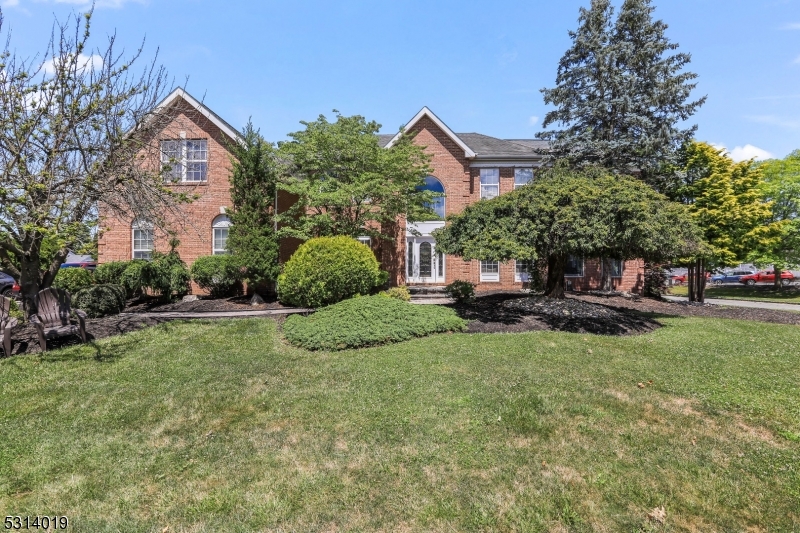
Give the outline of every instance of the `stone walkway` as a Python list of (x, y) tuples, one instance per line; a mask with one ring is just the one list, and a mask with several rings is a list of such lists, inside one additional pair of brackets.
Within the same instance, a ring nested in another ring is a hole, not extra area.
[[(792, 304), (772, 302), (767, 302), (744, 300), (737, 300), (710, 298), (706, 298), (705, 303), (725, 306), (775, 310), (800, 312), (800, 304)], [(664, 296), (665, 299), (676, 302), (688, 302), (688, 297)]]
[(170, 319), (206, 319), (229, 318), (240, 318), (285, 315), (312, 313), (315, 309), (293, 308), (287, 308), (283, 309), (235, 311), (199, 312), (163, 312), (141, 313), (121, 313), (120, 317), (140, 317)]

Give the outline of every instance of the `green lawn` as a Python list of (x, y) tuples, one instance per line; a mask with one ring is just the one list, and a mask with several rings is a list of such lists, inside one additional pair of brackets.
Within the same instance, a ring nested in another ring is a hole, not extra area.
[[(795, 303), (800, 304), (800, 287), (794, 286), (785, 287), (780, 290), (776, 290), (770, 285), (758, 285), (750, 287), (742, 285), (740, 286), (718, 286), (708, 285), (705, 294), (707, 298), (716, 298), (746, 300), (786, 303)], [(675, 286), (670, 288), (669, 294), (676, 296), (688, 296), (688, 287), (684, 285), (682, 286)]]
[[(74, 532), (431, 531), (800, 531), (800, 327), (695, 318), (667, 318), (664, 328), (642, 337), (617, 338), (547, 332), (488, 335), (446, 334), (363, 351), (309, 352), (284, 345), (269, 319), (165, 325), (83, 347), (0, 360), (0, 507), (5, 515), (66, 514)], [(666, 525), (648, 524), (645, 515), (657, 506), (666, 507)]]

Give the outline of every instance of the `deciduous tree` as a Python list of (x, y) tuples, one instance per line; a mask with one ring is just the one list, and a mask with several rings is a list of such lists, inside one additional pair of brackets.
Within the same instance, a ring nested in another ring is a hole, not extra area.
[(102, 201), (111, 213), (159, 221), (182, 197), (171, 193), (164, 185), (160, 168), (142, 164), (149, 155), (159, 162), (158, 146), (152, 146), (151, 139), (171, 118), (167, 110), (161, 113), (153, 112), (168, 88), (165, 70), (151, 62), (138, 75), (132, 70), (142, 57), (142, 49), (127, 58), (116, 51), (114, 35), (110, 37), (106, 46), (94, 49), (89, 47), (90, 12), (82, 19), (77, 16), (68, 23), (54, 26), (53, 36), (43, 56), (26, 59), (13, 52), (9, 40), (0, 56), (0, 260), (21, 282), (22, 293), (28, 309), (32, 310), (33, 296), (42, 288), (50, 285), (71, 248), (77, 248), (85, 241), (87, 224), (92, 224), (97, 218), (98, 203)]
[(624, 260), (639, 258), (660, 262), (692, 252), (699, 246), (699, 236), (685, 206), (670, 201), (647, 185), (631, 177), (611, 175), (603, 170), (589, 167), (581, 171), (560, 166), (538, 175), (535, 182), (505, 195), (471, 205), (462, 214), (449, 217), (449, 224), (436, 232), (437, 249), (468, 259), (533, 261), (541, 258), (547, 261), (546, 296), (553, 298), (564, 298), (564, 273), (569, 256), (586, 257), (608, 257)]
[(337, 120), (331, 123), (323, 116), (312, 122), (302, 122), (306, 129), (289, 134), (292, 140), (279, 144), (279, 155), (287, 164), (287, 172), (278, 187), (296, 196), (298, 200), (290, 210), (280, 214), (280, 221), (286, 226), (280, 230), (284, 234), (305, 240), (313, 237), (343, 235), (355, 237), (362, 235), (392, 240), (393, 235), (385, 230), (394, 224), (400, 215), (411, 221), (419, 220), (426, 211), (425, 205), (433, 201), (434, 193), (420, 189), (430, 171), (428, 166), (429, 158), (420, 147), (413, 143), (411, 135), (404, 135), (389, 150), (380, 146), (376, 134), (381, 126), (360, 116), (347, 117), (337, 114)]

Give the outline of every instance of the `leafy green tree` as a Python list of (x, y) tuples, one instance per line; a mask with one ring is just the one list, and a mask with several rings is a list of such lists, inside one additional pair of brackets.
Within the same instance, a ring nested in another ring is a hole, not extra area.
[(276, 232), (276, 222), (275, 213), (277, 189), (276, 185), (280, 169), (274, 146), (266, 142), (250, 121), (246, 126), (239, 142), (233, 143), (230, 147), (232, 153), (231, 194), (233, 209), (228, 214), (232, 224), (227, 243), (228, 249), (244, 269), (244, 278), (254, 284), (273, 282), (279, 273), (279, 242)]
[(663, 192), (664, 185), (658, 175), (665, 163), (676, 162), (679, 148), (693, 137), (696, 126), (681, 129), (682, 124), (704, 103), (705, 97), (690, 102), (696, 74), (683, 71), (690, 61), (690, 55), (685, 53), (671, 53), (679, 47), (666, 37), (667, 24), (652, 18), (653, 8), (650, 0), (625, 0), (615, 22), (610, 0), (592, 0), (590, 9), (581, 8), (578, 29), (570, 34), (573, 43), (559, 62), (556, 87), (542, 90), (545, 102), (556, 107), (545, 116), (543, 127), (558, 123), (562, 128), (545, 131), (538, 136), (551, 142), (551, 147), (545, 155), (552, 160), (565, 159), (576, 166), (599, 165), (622, 174), (637, 174)]
[(405, 135), (388, 150), (380, 146), (376, 134), (381, 126), (360, 116), (345, 117), (337, 113), (337, 121), (329, 122), (322, 114), (315, 122), (302, 122), (306, 129), (289, 135), (292, 140), (279, 144), (279, 155), (287, 164), (286, 174), (279, 184), (279, 188), (299, 198), (291, 209), (280, 215), (282, 234), (306, 240), (313, 237), (343, 235), (355, 237), (363, 235), (390, 240), (394, 237), (390, 229), (400, 216), (410, 221), (420, 220), (428, 210), (424, 207), (433, 201), (435, 194), (420, 189), (430, 171), (428, 164), (430, 157), (414, 143), (411, 135)]
[(706, 273), (714, 268), (734, 265), (745, 259), (749, 251), (765, 238), (764, 224), (768, 221), (770, 206), (763, 198), (760, 188), (762, 177), (761, 170), (750, 161), (734, 163), (724, 151), (702, 142), (691, 142), (682, 150), (684, 184), (679, 190), (679, 195), (688, 206), (691, 216), (702, 232), (706, 245), (688, 261), (689, 271), (688, 281), (690, 301), (704, 302)]
[(564, 273), (569, 256), (586, 257), (609, 257), (622, 260), (638, 258), (662, 262), (674, 257), (693, 252), (699, 245), (699, 236), (685, 206), (671, 201), (637, 179), (625, 176), (614, 176), (603, 170), (590, 167), (579, 171), (560, 165), (539, 175), (534, 183), (493, 199), (476, 203), (466, 208), (462, 214), (449, 217), (449, 224), (435, 233), (438, 250), (468, 259), (504, 261), (512, 259), (523, 261), (545, 259), (547, 263), (546, 296), (553, 298), (564, 298)]
[(769, 215), (758, 230), (758, 239), (747, 259), (758, 265), (773, 265), (776, 273), (775, 284), (777, 288), (781, 287), (781, 272), (797, 267), (800, 263), (800, 150), (796, 150), (781, 160), (768, 160), (757, 165), (764, 177), (759, 187), (763, 200), (770, 205)]

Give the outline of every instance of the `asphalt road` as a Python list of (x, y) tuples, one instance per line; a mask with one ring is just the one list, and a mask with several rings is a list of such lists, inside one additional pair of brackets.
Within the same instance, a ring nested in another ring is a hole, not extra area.
[[(711, 298), (706, 298), (705, 303), (716, 305), (721, 305), (725, 306), (764, 309), (800, 312), (800, 304), (779, 303), (744, 300), (735, 300)], [(669, 296), (664, 296), (665, 299), (677, 302), (687, 302), (689, 298), (685, 297)]]

